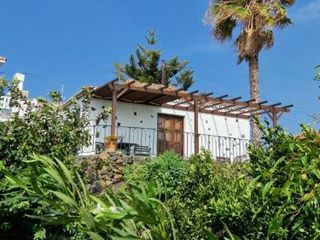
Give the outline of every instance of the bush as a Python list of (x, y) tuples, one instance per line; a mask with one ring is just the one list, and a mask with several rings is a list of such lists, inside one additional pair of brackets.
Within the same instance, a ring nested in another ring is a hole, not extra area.
[[(0, 95), (7, 91), (10, 91), (11, 97), (10, 107), (22, 110), (13, 114), (9, 120), (4, 122), (0, 122), (0, 161), (12, 175), (17, 175), (23, 172), (26, 167), (25, 160), (28, 160), (33, 153), (44, 154), (49, 156), (62, 158), (68, 163), (71, 170), (74, 167), (72, 155), (82, 146), (86, 145), (90, 137), (84, 128), (89, 124), (86, 117), (89, 98), (89, 91), (86, 95), (81, 117), (81, 110), (78, 104), (72, 100), (67, 107), (61, 105), (61, 96), (56, 92), (50, 92), (50, 100), (39, 98), (36, 104), (25, 97), (22, 92), (18, 89), (18, 82), (14, 79), (11, 85), (3, 79), (0, 82)], [(43, 232), (38, 220), (27, 218), (26, 215), (35, 214), (34, 209), (39, 203), (33, 199), (27, 198), (24, 191), (17, 192), (12, 189), (11, 183), (5, 180), (0, 173), (0, 231), (2, 232), (1, 239), (9, 239), (22, 237), (23, 238), (35, 236), (40, 237)], [(47, 235), (53, 237), (50, 235), (63, 230), (58, 230), (54, 227), (46, 227)]]
[[(250, 146), (250, 162), (238, 165), (223, 164), (212, 161), (210, 154), (204, 152), (186, 161), (176, 154), (167, 152), (157, 158), (125, 169), (125, 189), (117, 193), (109, 193), (103, 198), (97, 197), (89, 193), (77, 172), (68, 170), (74, 167), (68, 156), (86, 141), (85, 118), (79, 117), (77, 105), (68, 110), (46, 100), (41, 100), (41, 107), (36, 111), (32, 111), (31, 104), (23, 116), (14, 115), (10, 122), (0, 123), (0, 130), (4, 133), (0, 137), (0, 219), (1, 239), (22, 239), (26, 238), (45, 239), (118, 239), (153, 239), (157, 240), (172, 239), (258, 239), (320, 239), (320, 136), (318, 132), (303, 125), (303, 138), (297, 138), (289, 134), (279, 127), (272, 129), (262, 127), (264, 139), (261, 146)], [(49, 155), (51, 157), (33, 156), (32, 162), (28, 160), (33, 152)], [(11, 94), (20, 96), (13, 86)], [(13, 98), (13, 104), (20, 103)], [(59, 162), (58, 157), (64, 160)], [(53, 93), (54, 98), (59, 97)]]
[(218, 237), (226, 236), (225, 225), (229, 226), (233, 233), (237, 233), (245, 231), (243, 222), (245, 221), (243, 213), (246, 209), (245, 200), (249, 197), (246, 193), (246, 188), (248, 184), (248, 179), (242, 177), (237, 169), (238, 166), (226, 164), (222, 164), (217, 162), (212, 162), (212, 158), (208, 153), (204, 152), (199, 155), (192, 158), (186, 166), (184, 176), (177, 190), (177, 194), (166, 203), (170, 208), (175, 219), (176, 227), (178, 230), (177, 237), (180, 239), (207, 239), (206, 231), (212, 232)]
[(80, 115), (81, 110), (79, 105), (75, 101), (71, 101), (68, 106), (61, 105), (61, 98), (58, 92), (51, 92), (49, 95), (52, 100), (48, 100), (41, 98), (37, 99), (37, 104), (25, 98), (17, 87), (17, 82), (13, 81), (12, 85), (9, 85), (8, 90), (10, 90), (11, 96), (10, 106), (14, 108), (22, 110), (14, 113), (8, 121), (0, 122), (0, 160), (13, 171), (19, 170), (23, 165), (23, 160), (27, 160), (32, 153), (44, 154), (64, 159), (66, 156), (75, 154), (79, 148), (88, 144), (89, 138), (88, 132), (84, 130), (89, 123), (86, 117), (89, 98), (89, 91), (84, 99), (84, 107), (82, 110), (83, 116)]
[[(212, 158), (210, 154), (204, 151), (200, 155), (194, 156), (190, 159), (185, 161), (180, 157), (172, 152), (168, 152), (155, 159), (147, 161), (139, 165), (131, 167), (126, 171), (125, 178), (127, 186), (135, 186), (141, 182), (146, 183), (154, 189), (161, 189), (157, 191), (165, 194), (167, 198), (163, 198), (161, 194), (157, 195), (169, 208), (175, 220), (175, 225), (177, 229), (177, 239), (206, 239), (206, 230), (217, 235), (223, 236), (225, 232), (224, 224), (230, 225), (233, 230), (238, 229), (243, 232), (243, 224), (240, 223), (241, 213), (245, 210), (244, 201), (238, 196), (244, 193), (249, 180), (245, 178), (240, 179), (240, 174), (238, 170), (238, 166), (212, 162)], [(243, 199), (249, 196), (243, 195)]]
[[(56, 227), (61, 226), (65, 229), (71, 228), (71, 234), (67, 239), (75, 237), (78, 239), (91, 239), (95, 240), (110, 239), (149, 239), (160, 240), (175, 239), (175, 233), (170, 214), (165, 206), (158, 200), (151, 198), (147, 195), (148, 189), (142, 188), (135, 188), (118, 195), (111, 193), (102, 198), (93, 195), (89, 193), (79, 175), (75, 179), (67, 168), (65, 164), (57, 159), (52, 159), (42, 156), (34, 156), (31, 161), (27, 161), (27, 167), (16, 176), (11, 175), (9, 171), (1, 165), (0, 170), (11, 184), (12, 189), (16, 192), (15, 197), (19, 200), (19, 193), (24, 192), (24, 198), (29, 202), (36, 202), (37, 206), (29, 206), (33, 213), (26, 217), (40, 220), (43, 226), (51, 225)], [(53, 239), (53, 237), (42, 231), (42, 239)], [(60, 235), (59, 238), (66, 237)]]
[(320, 238), (320, 210), (319, 206), (320, 194), (320, 135), (314, 130), (304, 125), (302, 133), (303, 139), (295, 137), (285, 132), (282, 128), (278, 127), (274, 129), (263, 128), (264, 132), (264, 144), (259, 147), (251, 146), (251, 161), (248, 169), (248, 175), (254, 178), (254, 188), (251, 202), (250, 203), (253, 215), (251, 220), (255, 223), (251, 230), (251, 234), (246, 234), (251, 238), (258, 236), (267, 236), (271, 239), (316, 239)]
[[(178, 239), (210, 239), (229, 239), (234, 239), (238, 237), (242, 239), (320, 239), (320, 210), (319, 206), (320, 194), (320, 133), (303, 125), (302, 138), (294, 137), (279, 127), (273, 129), (261, 127), (264, 135), (262, 145), (250, 147), (250, 162), (238, 165), (221, 164), (216, 162), (212, 162), (212, 157), (206, 152), (192, 158), (188, 162), (177, 159), (171, 161), (161, 156), (157, 159), (140, 165), (126, 177), (128, 183), (148, 182), (152, 187), (157, 181), (163, 189), (166, 189), (167, 198), (163, 199), (174, 216)], [(173, 179), (167, 178), (166, 172), (180, 173)], [(168, 166), (174, 166), (174, 170)]]
[(177, 186), (181, 183), (182, 177), (184, 173), (184, 167), (186, 163), (181, 156), (175, 153), (168, 151), (158, 157), (154, 159), (149, 159), (142, 163), (125, 168), (124, 175), (125, 182), (128, 187), (137, 186), (142, 182), (152, 188), (157, 190), (157, 194), (162, 195), (163, 199), (171, 197), (175, 193)]

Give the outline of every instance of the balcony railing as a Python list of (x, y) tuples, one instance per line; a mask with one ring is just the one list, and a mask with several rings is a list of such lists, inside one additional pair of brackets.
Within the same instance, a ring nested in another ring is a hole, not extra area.
[(0, 96), (0, 121), (5, 121), (9, 119), (11, 115), (10, 102), (10, 97), (6, 96)]
[(10, 99), (12, 99), (8, 96), (0, 96), (0, 109), (10, 109)]
[[(120, 150), (127, 155), (134, 155), (155, 156), (159, 154), (159, 149), (163, 150), (164, 149), (170, 150), (170, 146), (161, 145), (166, 143), (162, 141), (158, 141), (158, 135), (161, 131), (162, 135), (164, 130), (160, 130), (152, 128), (146, 128), (122, 126), (118, 126), (116, 129), (116, 133), (118, 137), (118, 150)], [(225, 162), (237, 162), (247, 160), (248, 158), (247, 148), (251, 141), (244, 139), (204, 134), (200, 134), (199, 137), (200, 149), (209, 150), (214, 158), (214, 159)], [(100, 153), (104, 148), (104, 138), (111, 135), (111, 125), (97, 125), (95, 126), (90, 126), (88, 130), (91, 136), (90, 146), (82, 148), (78, 153), (81, 154)], [(185, 157), (189, 157), (194, 154), (194, 133), (188, 132), (183, 132), (183, 140), (181, 143), (183, 155)]]

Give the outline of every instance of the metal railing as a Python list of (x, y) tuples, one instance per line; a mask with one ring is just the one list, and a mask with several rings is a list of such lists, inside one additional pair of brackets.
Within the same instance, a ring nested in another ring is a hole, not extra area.
[(10, 99), (12, 99), (8, 96), (0, 96), (0, 121), (5, 121), (9, 119), (11, 115), (10, 103)]
[[(152, 128), (147, 128), (123, 126), (116, 126), (116, 134), (118, 138), (118, 149), (127, 155), (135, 155), (156, 156), (159, 149), (165, 149), (170, 150), (170, 146), (160, 145), (158, 144), (167, 144), (162, 141), (158, 141), (158, 136), (159, 132), (163, 133), (170, 130), (160, 130)], [(247, 148), (251, 141), (247, 139), (236, 138), (204, 134), (199, 134), (199, 142), (200, 148), (211, 152), (214, 159), (224, 162), (236, 162), (248, 160)], [(90, 145), (81, 149), (78, 154), (87, 154), (101, 152), (104, 148), (104, 138), (111, 135), (111, 125), (95, 125), (88, 128), (89, 133), (91, 137)], [(182, 142), (183, 149), (182, 150), (184, 157), (189, 157), (194, 154), (194, 133), (188, 132), (184, 132)]]
[[(248, 147), (251, 141), (247, 139), (230, 137), (213, 135), (203, 134), (199, 134), (199, 145), (201, 149), (211, 152), (213, 158), (222, 162), (239, 162), (244, 161), (249, 159), (248, 152)], [(194, 133), (184, 133), (187, 137), (184, 142), (185, 145), (184, 150), (184, 155), (191, 156), (194, 152)]]
[(10, 99), (12, 99), (8, 96), (0, 96), (0, 109), (10, 109)]

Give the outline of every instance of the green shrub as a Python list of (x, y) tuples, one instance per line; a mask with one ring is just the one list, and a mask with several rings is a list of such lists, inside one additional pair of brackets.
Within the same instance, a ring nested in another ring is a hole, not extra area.
[(139, 164), (127, 167), (124, 172), (124, 177), (126, 185), (130, 187), (133, 186), (138, 186), (142, 182), (152, 188), (156, 189), (160, 195), (162, 195), (166, 198), (170, 197), (175, 193), (177, 186), (181, 183), (182, 177), (184, 173), (184, 167), (186, 163), (181, 156), (175, 153), (168, 151), (156, 158), (147, 160), (141, 164)]
[(242, 239), (320, 239), (320, 210), (319, 206), (320, 194), (320, 135), (314, 130), (304, 126), (302, 134), (304, 136), (302, 140), (291, 135), (279, 127), (272, 129), (262, 127), (264, 139), (262, 144), (258, 147), (250, 146), (250, 162), (239, 165), (223, 165), (216, 163), (210, 164), (210, 157), (197, 156), (187, 164), (183, 180), (177, 189), (175, 195), (166, 202), (175, 218), (178, 239), (206, 239), (206, 233), (205, 229), (221, 239), (230, 237), (230, 233)]
[[(24, 198), (29, 202), (35, 202), (38, 204), (29, 208), (33, 210), (33, 214), (25, 216), (31, 219), (36, 219), (40, 220), (42, 225), (60, 226), (70, 228), (72, 233), (76, 235), (68, 238), (75, 237), (78, 239), (91, 239), (95, 240), (110, 239), (149, 239), (160, 240), (175, 239), (175, 231), (171, 216), (167, 208), (159, 201), (148, 196), (146, 188), (134, 188), (127, 192), (123, 192), (117, 195), (111, 193), (102, 198), (97, 197), (89, 193), (79, 175), (75, 179), (64, 163), (56, 159), (52, 159), (42, 156), (34, 156), (32, 160), (26, 162), (27, 166), (23, 171), (14, 176), (5, 168), (0, 166), (0, 170), (11, 184), (11, 188), (16, 192), (15, 197), (19, 203), (19, 193), (24, 192)], [(46, 235), (45, 231), (38, 232), (38, 235), (42, 234), (43, 239), (52, 238)]]
[(252, 227), (251, 232), (246, 235), (252, 239), (255, 236), (267, 237), (270, 239), (320, 239), (320, 210), (319, 206), (320, 194), (320, 138), (319, 133), (309, 127), (303, 126), (302, 136), (303, 140), (286, 133), (282, 128), (278, 127), (274, 129), (263, 128), (264, 134), (264, 144), (259, 147), (252, 146), (250, 152), (251, 161), (247, 170), (249, 175), (254, 179), (254, 188), (252, 196), (251, 206), (253, 215), (252, 220), (255, 224)]
[(61, 106), (60, 97), (57, 92), (51, 92), (49, 95), (51, 99), (38, 98), (36, 106), (32, 101), (21, 96), (22, 93), (17, 88), (17, 83), (14, 81), (8, 90), (12, 91), (10, 105), (18, 109), (23, 109), (22, 111), (13, 113), (9, 121), (0, 122), (0, 160), (13, 171), (19, 170), (23, 165), (23, 161), (28, 159), (32, 153), (48, 155), (64, 159), (66, 156), (75, 154), (79, 148), (88, 144), (89, 138), (89, 134), (85, 129), (88, 125), (87, 113), (88, 103), (90, 99), (88, 90), (83, 101), (82, 117), (80, 114), (81, 108), (73, 99), (68, 106)]
[[(50, 92), (50, 100), (39, 98), (36, 105), (24, 96), (24, 95), (18, 88), (18, 82), (15, 80), (10, 84), (3, 79), (0, 82), (0, 95), (10, 90), (11, 98), (10, 105), (15, 108), (24, 110), (19, 113), (13, 113), (9, 121), (0, 122), (0, 161), (13, 176), (22, 173), (26, 167), (25, 160), (28, 160), (33, 153), (43, 154), (60, 158), (67, 162), (71, 170), (74, 168), (74, 157), (68, 156), (73, 154), (82, 146), (87, 145), (89, 138), (88, 132), (84, 130), (88, 124), (87, 113), (90, 96), (89, 92), (85, 91), (84, 103), (81, 116), (81, 108), (73, 99), (68, 106), (61, 106), (61, 96), (56, 92)], [(11, 184), (0, 175), (0, 229), (2, 239), (11, 239), (13, 236), (18, 239), (20, 235), (27, 237), (37, 236), (38, 239), (42, 236), (43, 230), (38, 220), (24, 217), (27, 215), (34, 214), (34, 206), (40, 204), (34, 200), (25, 197), (26, 193), (22, 191), (18, 193), (12, 189)], [(54, 239), (50, 234), (63, 231), (54, 227), (46, 227), (47, 235)]]
[(245, 231), (243, 222), (245, 221), (243, 213), (246, 209), (245, 200), (249, 197), (246, 193), (246, 188), (248, 184), (248, 179), (241, 177), (236, 165), (223, 164), (216, 162), (212, 162), (212, 157), (206, 151), (199, 155), (192, 158), (186, 166), (184, 176), (179, 186), (176, 191), (177, 193), (166, 203), (170, 208), (175, 219), (177, 230), (177, 237), (180, 239), (207, 239), (205, 229), (213, 233), (217, 236), (226, 236), (225, 228), (225, 224), (232, 229), (234, 234)]

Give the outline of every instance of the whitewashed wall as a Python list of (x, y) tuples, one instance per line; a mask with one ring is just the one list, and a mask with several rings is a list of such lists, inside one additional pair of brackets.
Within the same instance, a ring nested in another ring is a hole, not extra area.
[[(123, 127), (131, 127), (144, 128), (157, 129), (157, 120), (158, 114), (169, 114), (184, 117), (184, 132), (194, 133), (194, 116), (193, 112), (147, 105), (119, 102), (118, 101), (116, 125)], [(220, 116), (211, 114), (199, 113), (199, 134), (213, 135), (217, 136), (237, 138), (238, 139), (250, 139), (250, 125), (249, 120), (245, 119)], [(95, 125), (97, 115), (102, 111), (103, 107), (111, 106), (111, 100), (92, 99), (91, 104), (90, 118), (92, 121), (92, 125)], [(193, 153), (193, 136), (191, 135), (185, 135), (184, 143), (185, 153), (188, 152), (187, 156)], [(206, 139), (200, 136), (200, 147), (204, 147), (208, 148), (208, 143)], [(106, 132), (101, 135), (110, 135), (110, 129), (105, 129)], [(111, 124), (111, 118), (109, 120), (99, 124)], [(146, 144), (145, 142), (140, 144)], [(154, 145), (154, 146), (156, 150), (156, 145)]]

